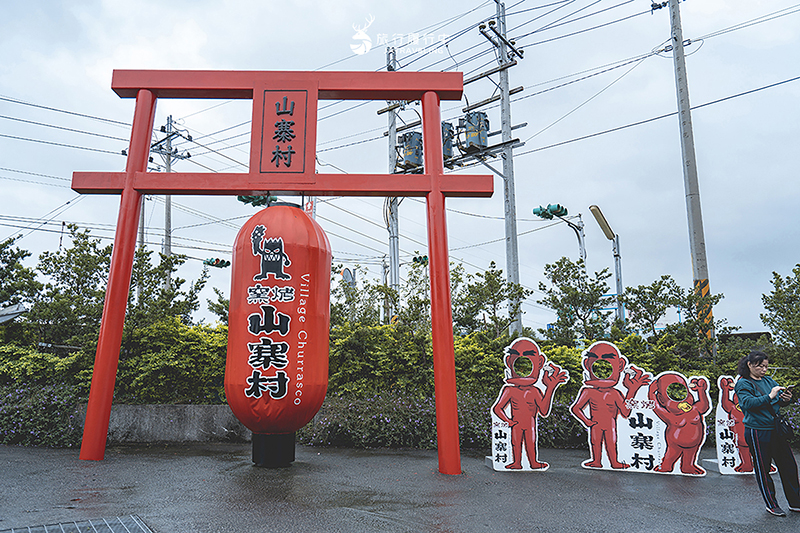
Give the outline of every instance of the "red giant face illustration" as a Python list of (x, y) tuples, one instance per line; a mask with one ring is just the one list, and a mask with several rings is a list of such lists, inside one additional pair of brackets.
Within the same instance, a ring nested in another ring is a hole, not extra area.
[[(616, 347), (612, 344), (604, 342), (597, 342), (591, 347), (591, 351), (586, 352), (583, 362), (583, 366), (588, 373), (588, 379), (584, 380), (584, 384), (588, 386), (601, 388), (608, 387), (614, 387), (619, 381), (622, 372), (626, 365), (626, 361), (620, 354)], [(593, 365), (599, 361), (607, 361), (611, 366), (611, 372), (609, 376), (603, 378), (596, 376), (593, 369)]]
[[(545, 362), (545, 358), (541, 354), (536, 344), (527, 339), (518, 339), (506, 348), (505, 357), (505, 365), (509, 369), (511, 377), (505, 380), (507, 383), (519, 386), (532, 385), (537, 382), (543, 366)], [(532, 372), (527, 376), (519, 376), (514, 367), (515, 363), (520, 357), (524, 357), (531, 361), (532, 365)]]

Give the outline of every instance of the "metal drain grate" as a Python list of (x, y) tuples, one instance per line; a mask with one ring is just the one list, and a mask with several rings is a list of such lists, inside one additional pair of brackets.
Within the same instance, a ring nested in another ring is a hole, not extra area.
[(0, 533), (153, 533), (142, 521), (140, 518), (134, 515), (111, 518), (104, 518), (85, 521), (64, 523), (0, 530)]

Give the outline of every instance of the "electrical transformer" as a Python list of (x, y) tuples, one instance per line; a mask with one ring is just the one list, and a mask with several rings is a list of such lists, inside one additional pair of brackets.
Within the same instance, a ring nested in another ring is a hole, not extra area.
[(464, 133), (465, 139), (463, 150), (467, 153), (473, 153), (485, 149), (488, 145), (488, 138), (489, 122), (486, 113), (480, 112), (471, 112), (466, 114), (464, 118), (459, 119), (459, 129)]

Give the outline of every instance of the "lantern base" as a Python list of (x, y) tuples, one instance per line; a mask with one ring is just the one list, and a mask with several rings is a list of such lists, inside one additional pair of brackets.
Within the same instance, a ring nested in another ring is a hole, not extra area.
[(270, 468), (280, 468), (289, 467), (295, 459), (295, 433), (287, 434), (254, 434), (252, 436), (252, 459), (255, 466)]

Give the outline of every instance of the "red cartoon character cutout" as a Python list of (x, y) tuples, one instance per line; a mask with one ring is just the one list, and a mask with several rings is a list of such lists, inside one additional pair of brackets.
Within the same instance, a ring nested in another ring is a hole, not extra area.
[[(660, 463), (653, 471), (661, 473), (674, 473), (693, 476), (704, 476), (707, 472), (697, 464), (699, 452), (706, 438), (706, 429), (705, 416), (711, 409), (708, 378), (701, 376), (693, 376), (687, 381), (686, 377), (676, 372), (662, 372), (650, 385), (647, 397), (654, 402), (653, 411), (666, 426), (665, 433), (666, 448)], [(685, 397), (681, 399), (674, 399), (675, 393), (669, 394), (668, 388), (672, 385), (678, 385), (680, 389), (686, 389)], [(680, 472), (675, 472), (678, 460), (680, 464)]]
[[(533, 470), (544, 471), (550, 466), (546, 463), (538, 460), (537, 427), (537, 416), (547, 417), (550, 413), (554, 392), (558, 386), (569, 381), (568, 372), (546, 359), (535, 342), (528, 338), (519, 338), (505, 348), (505, 383), (492, 409), (492, 436), (493, 454), (491, 458), (494, 470)], [(521, 358), (529, 360), (532, 366), (531, 372), (526, 376), (520, 376), (514, 364)]]
[[(620, 416), (623, 423), (631, 414), (631, 404), (640, 388), (650, 382), (650, 375), (640, 368), (630, 364), (613, 343), (601, 341), (593, 344), (583, 352), (582, 363), (584, 369), (583, 386), (571, 408), (572, 414), (588, 429), (591, 458), (581, 464), (586, 468), (597, 469), (629, 469), (629, 464), (619, 459), (617, 424)], [(610, 367), (610, 371), (605, 376), (601, 366)], [(606, 453), (604, 458), (603, 447)]]

